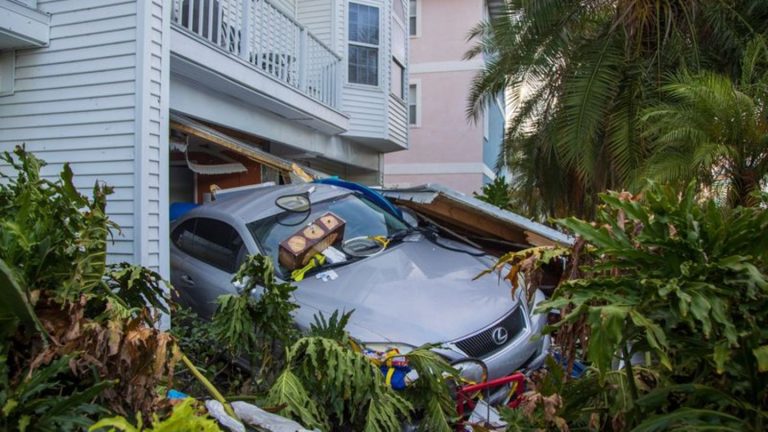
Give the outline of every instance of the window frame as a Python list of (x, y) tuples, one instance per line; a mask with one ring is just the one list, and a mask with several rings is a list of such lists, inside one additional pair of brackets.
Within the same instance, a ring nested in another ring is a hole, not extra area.
[[(422, 110), (421, 79), (410, 79), (408, 85), (408, 90), (409, 88), (407, 104), (408, 112), (408, 123), (410, 128), (417, 128), (421, 127), (422, 123)], [(411, 123), (410, 113), (412, 104), (415, 108), (415, 121)], [(411, 86), (415, 88), (415, 101), (411, 100), (410, 90)]]
[[(408, 34), (410, 38), (417, 38), (421, 37), (421, 29), (422, 25), (421, 21), (422, 9), (421, 11), (422, 3), (420, 0), (409, 0), (408, 17)], [(410, 6), (411, 2), (415, 4), (415, 16), (410, 15), (411, 10)], [(415, 18), (415, 32), (412, 33), (411, 22), (411, 18)]]
[[(347, 47), (347, 69), (346, 84), (366, 89), (381, 89), (382, 83), (382, 35), (383, 25), (382, 8), (380, 4), (375, 4), (360, 0), (348, 2), (346, 33)], [(354, 41), (349, 38), (349, 32), (351, 24), (351, 4), (374, 8), (378, 10), (378, 44), (372, 44), (364, 42), (360, 42)], [(351, 81), (349, 72), (351, 56), (350, 53), (352, 46), (376, 49), (377, 66), (376, 73), (376, 84), (371, 84)]]
[(390, 93), (400, 101), (404, 103), (407, 98), (406, 96), (407, 88), (409, 89), (410, 85), (407, 78), (406, 70), (405, 66), (401, 62), (396, 56), (391, 56), (392, 63), (396, 63), (400, 70), (400, 89), (399, 93), (393, 91), (395, 81), (394, 77), (396, 68), (391, 63), (390, 71), (392, 75), (390, 89)]
[(0, 50), (0, 96), (9, 96), (14, 94), (15, 88), (15, 50), (11, 49), (6, 50)]

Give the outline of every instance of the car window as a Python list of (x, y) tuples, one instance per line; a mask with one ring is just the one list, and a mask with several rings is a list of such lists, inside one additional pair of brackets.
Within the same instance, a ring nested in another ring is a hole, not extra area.
[[(303, 225), (308, 224), (327, 212), (331, 212), (343, 219), (346, 223), (343, 241), (356, 237), (388, 236), (407, 228), (405, 224), (386, 210), (362, 196), (355, 194), (349, 194), (326, 201), (312, 204), (311, 214), (297, 214), (291, 216), (283, 213), (250, 223), (247, 225), (262, 250), (273, 259), (280, 274), (285, 275), (286, 271), (278, 262), (279, 244), (293, 234)], [(295, 221), (298, 223), (285, 223)]]
[(172, 239), (177, 246), (191, 256), (228, 273), (235, 273), (247, 254), (245, 246), (241, 237), (233, 227), (226, 223), (218, 220), (206, 218), (194, 218), (179, 226), (173, 233)]
[(191, 219), (186, 221), (174, 230), (171, 237), (172, 242), (183, 251), (188, 254), (192, 254), (194, 233), (195, 229), (196, 219)]

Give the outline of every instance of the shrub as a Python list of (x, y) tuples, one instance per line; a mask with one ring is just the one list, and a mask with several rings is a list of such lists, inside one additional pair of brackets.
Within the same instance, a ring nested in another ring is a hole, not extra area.
[[(572, 251), (570, 275), (557, 288), (552, 298), (540, 306), (540, 310), (562, 309), (563, 319), (547, 331), (556, 332), (558, 341), (571, 361), (583, 352), (592, 368), (585, 379), (541, 389), (546, 397), (559, 393), (564, 402), (555, 411), (572, 425), (590, 426), (602, 430), (640, 430), (693, 429), (702, 425), (727, 430), (765, 430), (768, 413), (768, 279), (766, 264), (768, 249), (768, 215), (764, 208), (721, 208), (711, 201), (698, 202), (693, 185), (680, 195), (673, 189), (651, 184), (643, 198), (615, 192), (601, 196), (604, 204), (598, 211), (595, 224), (573, 218), (557, 221), (581, 237)], [(513, 272), (520, 269), (520, 254), (504, 257), (500, 263), (514, 261)], [(557, 253), (552, 249), (540, 258), (548, 260)]]
[(0, 425), (5, 429), (40, 430), (74, 430), (90, 423), (93, 416), (109, 409), (120, 413), (139, 412), (147, 416), (158, 408), (158, 389), (171, 378), (176, 358), (171, 337), (153, 327), (168, 304), (159, 275), (147, 269), (126, 265), (106, 266), (106, 248), (108, 239), (116, 226), (108, 220), (105, 210), (109, 187), (95, 184), (91, 197), (80, 194), (75, 187), (70, 167), (65, 164), (56, 180), (47, 180), (39, 174), (45, 163), (18, 147), (13, 154), (4, 153), (1, 158), (15, 174), (0, 173), (0, 294), (3, 298), (0, 308), (0, 400)]

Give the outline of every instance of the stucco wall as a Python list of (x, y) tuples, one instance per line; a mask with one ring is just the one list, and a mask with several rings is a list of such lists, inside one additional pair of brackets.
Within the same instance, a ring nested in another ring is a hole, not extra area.
[(467, 49), (466, 37), (472, 27), (481, 21), (483, 16), (483, 0), (418, 0), (421, 14), (417, 21), (420, 23), (419, 36), (411, 38), (411, 64), (416, 63), (461, 60)]
[[(484, 151), (492, 151), (490, 145), (486, 147), (483, 135), (484, 121), (482, 117), (475, 122), (466, 118), (467, 100), (472, 80), (482, 66), (482, 60), (464, 61), (463, 56), (470, 46), (465, 39), (472, 27), (481, 21), (483, 14), (483, 0), (419, 0), (417, 22), (419, 26), (418, 36), (410, 38), (410, 82), (419, 85), (419, 97), (417, 101), (419, 116), (418, 125), (410, 127), (409, 150), (384, 155), (384, 184), (442, 182), (463, 192), (468, 193), (481, 189), (483, 182), (483, 173), (492, 175)], [(496, 143), (494, 135), (500, 135), (502, 131), (496, 131), (489, 138), (488, 143)], [(492, 121), (496, 128), (504, 125)]]

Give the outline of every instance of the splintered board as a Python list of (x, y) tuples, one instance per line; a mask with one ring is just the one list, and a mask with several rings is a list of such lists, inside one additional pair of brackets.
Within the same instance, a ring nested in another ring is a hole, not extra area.
[(279, 257), (279, 261), (281, 265), (290, 270), (303, 267), (307, 264), (314, 255), (321, 252), (332, 245), (337, 241), (343, 238), (345, 226), (345, 220), (330, 212), (323, 215), (308, 225), (303, 227), (290, 236), (280, 244)]

